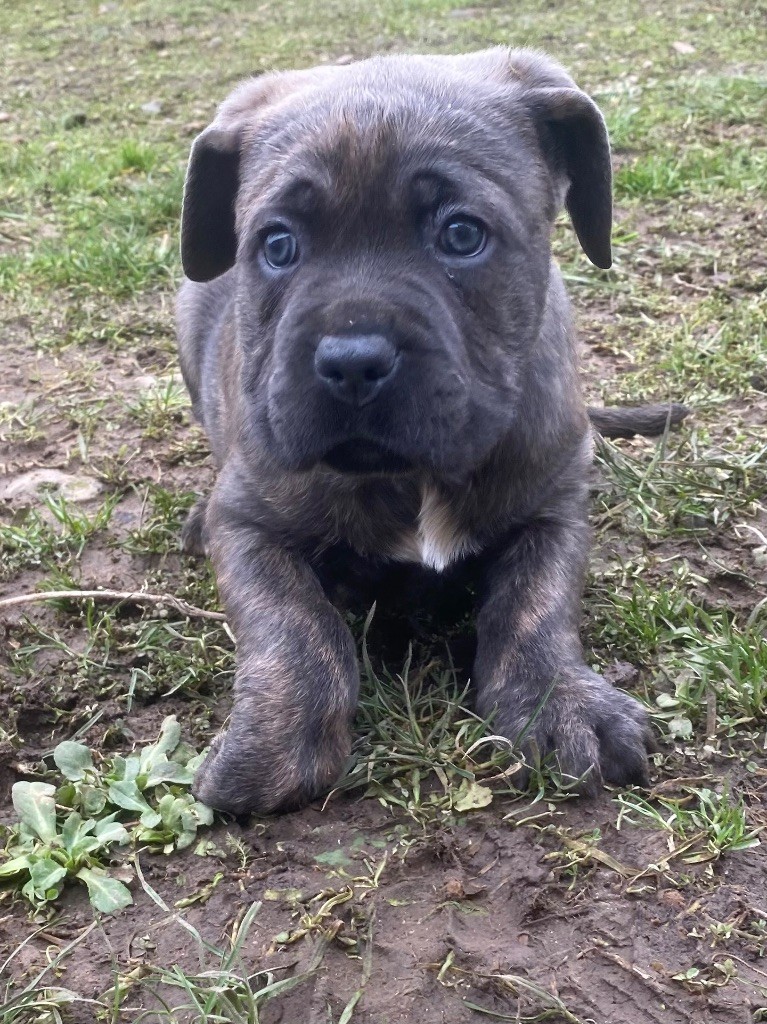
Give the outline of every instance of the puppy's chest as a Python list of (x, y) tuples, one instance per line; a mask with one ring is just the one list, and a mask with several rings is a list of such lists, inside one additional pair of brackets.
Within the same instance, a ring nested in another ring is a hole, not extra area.
[(398, 532), (385, 548), (384, 554), (393, 560), (421, 564), (440, 573), (453, 563), (480, 550), (480, 545), (477, 539), (461, 520), (460, 509), (431, 487), (423, 487), (421, 494), (420, 509), (414, 522)]

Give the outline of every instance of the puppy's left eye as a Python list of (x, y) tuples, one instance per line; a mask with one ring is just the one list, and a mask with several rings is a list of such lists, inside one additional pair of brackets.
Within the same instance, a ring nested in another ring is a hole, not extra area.
[(284, 229), (270, 231), (263, 239), (263, 253), (267, 263), (275, 269), (281, 269), (287, 267), (296, 260), (298, 252), (297, 241), (293, 233)]
[(463, 257), (469, 257), (477, 255), (484, 249), (487, 238), (487, 232), (485, 227), (480, 221), (466, 217), (455, 217), (448, 220), (439, 233), (438, 242), (439, 248), (447, 255)]

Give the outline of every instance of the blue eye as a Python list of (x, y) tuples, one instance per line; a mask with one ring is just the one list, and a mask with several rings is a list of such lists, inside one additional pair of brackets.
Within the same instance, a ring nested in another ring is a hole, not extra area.
[(263, 240), (263, 253), (267, 263), (275, 269), (282, 269), (295, 262), (298, 254), (297, 240), (291, 232), (284, 229), (270, 231)]
[(472, 218), (464, 217), (455, 217), (447, 221), (439, 233), (438, 242), (439, 248), (447, 255), (463, 257), (469, 257), (477, 255), (484, 249), (487, 238), (487, 231), (481, 222)]

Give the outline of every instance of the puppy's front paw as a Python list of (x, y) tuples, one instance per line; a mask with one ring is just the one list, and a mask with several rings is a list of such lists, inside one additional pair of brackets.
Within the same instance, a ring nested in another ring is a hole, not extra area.
[(519, 744), (528, 759), (553, 757), (564, 777), (582, 780), (579, 788), (584, 794), (595, 795), (603, 781), (621, 785), (633, 784), (643, 786), (648, 785), (648, 754), (657, 749), (647, 713), (640, 703), (621, 690), (616, 689), (599, 676), (583, 667), (576, 676), (556, 683), (544, 706), (535, 714), (523, 720), (518, 716), (507, 724), (502, 718), (497, 722), (504, 734)]
[(250, 734), (244, 740), (231, 728), (216, 737), (205, 760), (197, 771), (192, 788), (195, 797), (210, 807), (239, 816), (249, 813), (267, 814), (297, 810), (327, 792), (340, 774), (348, 749), (340, 750), (331, 757), (303, 751), (290, 744), (278, 752), (265, 743), (259, 744), (257, 736)]

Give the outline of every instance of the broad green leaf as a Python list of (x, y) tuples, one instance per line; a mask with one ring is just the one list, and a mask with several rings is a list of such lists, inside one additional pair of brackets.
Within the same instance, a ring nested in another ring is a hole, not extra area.
[(104, 789), (86, 784), (82, 784), (78, 789), (79, 799), (78, 801), (83, 813), (88, 817), (97, 817), (103, 810), (106, 805), (107, 799), (107, 794)]
[(158, 741), (155, 745), (157, 749), (168, 755), (177, 747), (181, 739), (181, 728), (175, 715), (170, 715), (165, 718), (162, 724)]
[(33, 865), (35, 859), (33, 854), (29, 854), (15, 857), (0, 864), (0, 879), (11, 878), (25, 871), (29, 872)]
[(94, 908), (103, 913), (112, 913), (133, 903), (132, 895), (126, 885), (116, 879), (97, 869), (81, 868), (77, 873), (77, 877), (84, 881), (88, 889), (89, 899)]
[(119, 754), (115, 754), (111, 761), (111, 766), (109, 770), (105, 775), (105, 781), (110, 784), (125, 778), (126, 774), (126, 759)]
[(177, 798), (171, 793), (167, 793), (158, 801), (157, 809), (165, 826), (172, 829), (180, 825), (180, 820), (181, 812), (184, 806), (184, 802), (183, 798)]
[(80, 781), (84, 779), (87, 771), (95, 772), (90, 750), (82, 744), (72, 741), (63, 741), (56, 746), (53, 755), (54, 761), (64, 776), (71, 781)]
[(185, 741), (181, 741), (174, 749), (170, 757), (172, 761), (188, 766), (189, 762), (197, 757), (197, 750)]
[(135, 780), (141, 772), (141, 761), (139, 756), (135, 755), (131, 755), (124, 761), (125, 775), (125, 780)]
[(21, 821), (16, 828), (16, 841), (14, 844), (14, 849), (33, 851), (39, 846), (40, 840), (36, 832)]
[(212, 808), (205, 804), (197, 800), (196, 799), (192, 807), (192, 808), (200, 824), (206, 826), (212, 826), (214, 819), (214, 813)]
[(213, 810), (206, 805), (196, 800), (189, 794), (187, 798), (188, 804), (185, 808), (182, 814), (182, 822), (186, 828), (205, 826), (211, 826), (213, 823)]
[(112, 760), (112, 767), (109, 773), (105, 777), (105, 781), (109, 784), (114, 784), (121, 781), (134, 781), (140, 773), (141, 767), (141, 762), (139, 756), (133, 755), (126, 758), (116, 754)]
[(196, 755), (186, 762), (187, 769), (194, 774), (206, 759), (209, 751), (209, 747), (206, 747), (203, 751)]
[(56, 838), (56, 830), (55, 787), (46, 782), (16, 782), (12, 788), (12, 797), (13, 805), (22, 822), (28, 826), (44, 843), (54, 842)]
[(113, 843), (124, 844), (128, 842), (130, 837), (128, 832), (122, 824), (115, 820), (116, 815), (114, 814), (99, 821), (95, 829), (95, 836), (100, 842), (100, 844), (105, 846)]
[(80, 802), (79, 791), (81, 787), (77, 787), (72, 783), (68, 781), (62, 784), (56, 791), (56, 802), (60, 805), (71, 808), (75, 806), (75, 804)]
[(152, 828), (157, 826), (161, 820), (160, 816), (147, 802), (136, 785), (135, 781), (125, 780), (114, 783), (109, 787), (108, 796), (111, 802), (124, 809), (138, 812), (143, 825)]
[[(67, 873), (66, 868), (49, 857), (42, 857), (30, 868), (30, 880), (28, 884), (37, 894), (45, 894), (56, 889)], [(45, 896), (46, 899), (51, 897)]]
[(190, 786), (194, 777), (194, 773), (179, 763), (172, 761), (165, 761), (151, 765), (146, 778), (145, 788), (153, 787), (161, 783), (166, 783)]
[(175, 843), (175, 848), (180, 851), (185, 849), (192, 845), (196, 837), (197, 827), (189, 830), (183, 830), (178, 833)]
[(479, 783), (464, 780), (461, 784), (453, 804), (454, 809), (459, 812), (465, 812), (470, 810), (479, 809), (489, 805), (492, 801), (493, 797), (492, 791), (487, 787)]
[(94, 828), (95, 822), (91, 819), (84, 822), (81, 816), (76, 810), (68, 815), (61, 828), (61, 834), (63, 845), (66, 851), (71, 854), (81, 838)]
[(141, 828), (136, 834), (138, 842), (149, 845), (153, 847), (166, 845), (168, 841), (169, 837), (167, 832), (154, 829), (145, 829)]
[(143, 749), (140, 756), (140, 774), (148, 774), (153, 766), (168, 760), (168, 755), (178, 746), (181, 735), (180, 726), (175, 716), (168, 716), (163, 722), (160, 730), (160, 734), (156, 743)]

